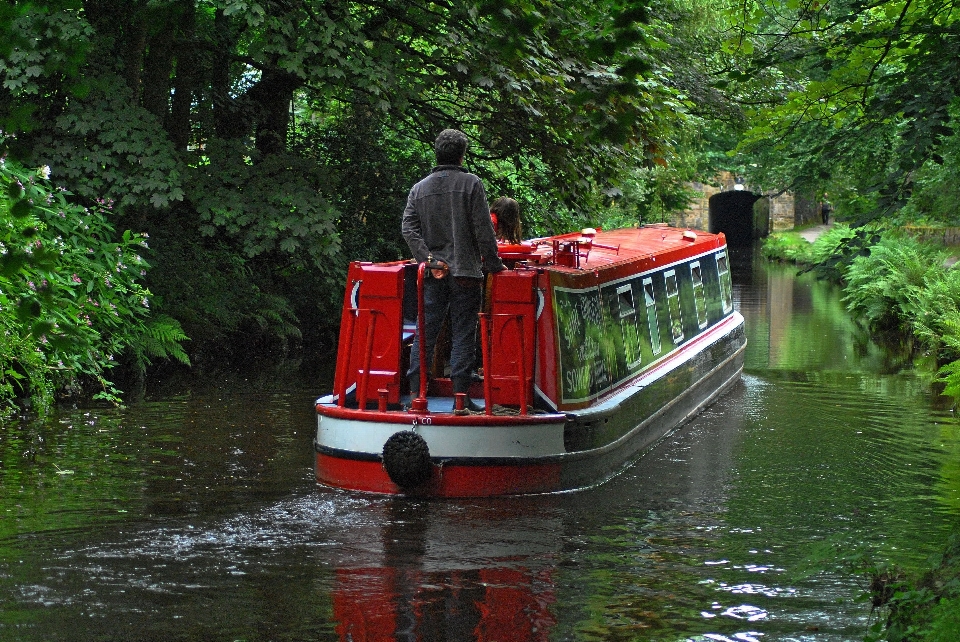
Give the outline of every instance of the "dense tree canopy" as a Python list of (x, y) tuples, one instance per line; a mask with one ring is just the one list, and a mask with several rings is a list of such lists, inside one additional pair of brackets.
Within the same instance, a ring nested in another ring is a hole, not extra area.
[(688, 116), (682, 87), (671, 80), (670, 27), (689, 18), (682, 6), (668, 1), (643, 4), (593, 0), (572, 5), (541, 0), (354, 2), (299, 0), (58, 0), (4, 5), (0, 108), (11, 154), (32, 166), (49, 165), (53, 178), (86, 202), (103, 197), (114, 200), (117, 227), (149, 232), (154, 241), (149, 281), (160, 306), (183, 323), (196, 349), (235, 334), (284, 342), (322, 321), (322, 311), (338, 298), (344, 261), (354, 258), (381, 259), (405, 256), (397, 224), (407, 188), (432, 164), (431, 141), (443, 127), (460, 127), (473, 138), (469, 163), (486, 181), (490, 192), (524, 199), (534, 230), (588, 208), (605, 194), (618, 194), (626, 171), (666, 164)]
[[(739, 53), (740, 67), (730, 71), (731, 78), (743, 87), (750, 86), (757, 96), (749, 116), (753, 126), (740, 147), (754, 157), (757, 179), (772, 186), (832, 186), (834, 192), (843, 192), (862, 220), (888, 214), (900, 209), (925, 181), (946, 171), (956, 175), (956, 142), (954, 125), (960, 88), (960, 3), (950, 0), (747, 1), (737, 3), (731, 13), (737, 27), (728, 41), (729, 51)], [(948, 186), (950, 181), (933, 180)]]
[(574, 4), (543, 0), (359, 0), (22, 0), (0, 6), (0, 119), (5, 153), (26, 167), (50, 167), (51, 182), (70, 191), (72, 204), (89, 207), (106, 198), (114, 205), (105, 215), (118, 236), (125, 230), (151, 237), (142, 283), (152, 294), (153, 310), (178, 321), (191, 339), (188, 356), (198, 365), (222, 357), (225, 345), (282, 352), (303, 334), (318, 339), (333, 333), (346, 261), (396, 259), (407, 255), (398, 227), (406, 192), (432, 165), (432, 140), (443, 127), (462, 128), (472, 139), (467, 164), (483, 178), (491, 197), (509, 194), (521, 201), (527, 230), (542, 234), (584, 223), (649, 221), (685, 205), (688, 181), (709, 181), (717, 168), (732, 169), (765, 189), (825, 191), (862, 219), (898, 212), (943, 219), (956, 194), (959, 147), (953, 128), (960, 77), (956, 2), (946, 0), (649, 0), (587, 0)]

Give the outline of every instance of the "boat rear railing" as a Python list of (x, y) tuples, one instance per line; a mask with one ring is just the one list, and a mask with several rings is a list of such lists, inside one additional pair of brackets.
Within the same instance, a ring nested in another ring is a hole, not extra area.
[[(484, 368), (484, 411), (486, 415), (493, 415), (493, 398), (492, 383), (494, 379), (490, 365), (491, 361), (491, 331), (493, 318), (501, 319), (507, 324), (512, 322), (517, 324), (518, 349), (514, 352), (517, 356), (517, 378), (520, 389), (520, 415), (527, 415), (528, 397), (525, 383), (527, 378), (526, 374), (524, 330), (525, 314), (494, 314), (482, 312), (479, 314), (481, 327), (481, 349)], [(417, 412), (428, 412), (427, 389), (427, 364), (424, 333), (425, 327), (425, 308), (423, 286), (425, 272), (430, 266), (426, 263), (419, 263), (417, 274), (418, 322), (417, 331), (421, 348), (418, 355), (420, 384), (418, 396), (411, 401), (411, 410)], [(455, 411), (463, 411), (465, 406), (465, 393), (455, 393)]]
[[(352, 346), (356, 328), (357, 320), (361, 314), (369, 314), (371, 318), (367, 326), (365, 341), (364, 361), (357, 384), (357, 400), (359, 408), (365, 409), (368, 401), (369, 384), (374, 340), (376, 333), (377, 319), (384, 316), (381, 311), (374, 309), (351, 308), (347, 330), (347, 344)], [(345, 407), (347, 392), (347, 374), (350, 370), (349, 355), (353, 354), (351, 349), (348, 353), (348, 362), (344, 368), (337, 368), (337, 380), (334, 387), (338, 406)], [(385, 390), (379, 391), (380, 405), (385, 405), (384, 396)]]
[[(426, 273), (432, 266), (428, 263), (385, 265), (355, 263), (351, 265), (349, 279), (352, 284), (345, 294), (342, 330), (333, 390), (335, 404), (341, 408), (355, 408), (361, 411), (399, 409), (403, 408), (402, 387), (404, 383), (404, 350), (410, 351), (409, 339), (413, 334), (423, 346), (426, 332), (424, 290)], [(482, 392), (475, 390), (475, 396), (483, 395), (485, 414), (499, 414), (498, 406), (519, 406), (519, 414), (526, 415), (532, 402), (536, 338), (536, 272), (521, 269), (490, 276), (492, 286), (486, 289), (488, 300), (480, 314), (480, 345), (483, 362)], [(429, 370), (430, 355), (423, 349), (419, 355), (419, 390), (410, 398), (408, 410), (428, 414)], [(469, 393), (464, 391), (448, 392), (451, 381), (439, 379), (436, 386), (441, 394), (453, 396), (453, 411), (464, 415)]]

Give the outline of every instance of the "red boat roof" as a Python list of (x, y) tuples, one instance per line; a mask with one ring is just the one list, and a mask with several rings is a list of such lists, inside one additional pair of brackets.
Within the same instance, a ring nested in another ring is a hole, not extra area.
[(564, 264), (556, 259), (548, 269), (569, 272), (601, 272), (627, 264), (645, 260), (656, 266), (668, 264), (722, 247), (726, 242), (724, 235), (661, 225), (651, 225), (637, 228), (625, 228), (608, 231), (598, 231), (592, 236), (589, 230), (538, 239), (535, 252), (541, 264), (552, 262), (547, 259), (554, 252), (555, 242), (568, 245), (575, 241), (579, 244), (579, 267)]

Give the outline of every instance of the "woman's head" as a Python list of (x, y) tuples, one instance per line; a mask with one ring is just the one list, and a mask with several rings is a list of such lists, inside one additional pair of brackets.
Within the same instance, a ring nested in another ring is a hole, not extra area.
[(507, 197), (500, 197), (494, 201), (491, 207), (491, 212), (495, 214), (497, 218), (497, 231), (499, 239), (512, 243), (520, 243), (522, 239), (522, 231), (519, 214), (520, 210), (518, 202), (511, 198)]

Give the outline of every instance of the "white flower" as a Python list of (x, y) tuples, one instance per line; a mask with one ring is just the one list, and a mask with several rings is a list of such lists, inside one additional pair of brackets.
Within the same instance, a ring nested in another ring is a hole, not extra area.
[(45, 165), (38, 169), (38, 175), (45, 179), (49, 179), (51, 171), (50, 166)]

